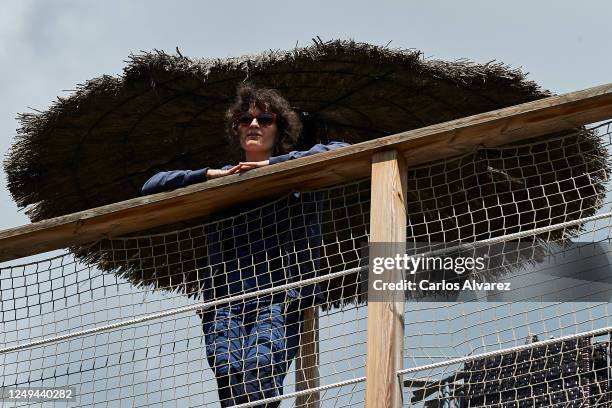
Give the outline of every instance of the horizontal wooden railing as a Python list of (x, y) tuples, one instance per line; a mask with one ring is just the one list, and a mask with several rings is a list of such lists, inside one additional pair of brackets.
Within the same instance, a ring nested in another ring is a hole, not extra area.
[(371, 159), (374, 154), (386, 150), (396, 150), (402, 153), (408, 167), (470, 152), (478, 148), (497, 146), (557, 131), (612, 118), (612, 83), (601, 86), (552, 97), (389, 136), (329, 152), (254, 170), (238, 175), (229, 176), (169, 192), (137, 198), (6, 230), (0, 231), (0, 262), (74, 245), (122, 235), (206, 215), (227, 206), (269, 197), (293, 190), (315, 189), (366, 177), (371, 174)]

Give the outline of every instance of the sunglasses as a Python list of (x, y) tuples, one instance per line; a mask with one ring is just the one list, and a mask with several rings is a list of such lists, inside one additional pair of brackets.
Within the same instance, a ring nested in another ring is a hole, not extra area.
[(258, 114), (260, 115), (255, 116), (248, 112), (243, 112), (235, 115), (234, 125), (237, 125), (246, 127), (251, 125), (253, 119), (256, 119), (258, 124), (263, 127), (269, 126), (276, 122), (277, 117), (276, 113), (269, 112), (265, 112)]

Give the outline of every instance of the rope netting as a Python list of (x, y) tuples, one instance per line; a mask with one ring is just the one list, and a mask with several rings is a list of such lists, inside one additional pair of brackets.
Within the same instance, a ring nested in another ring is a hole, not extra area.
[[(2, 269), (2, 349), (0, 353), (3, 387), (56, 387), (75, 386), (79, 406), (179, 406), (258, 405), (257, 400), (284, 396), (283, 406), (348, 399), (356, 401), (352, 391), (360, 385), (344, 382), (364, 375), (366, 321), (353, 299), (358, 297), (356, 278), (360, 259), (358, 243), (367, 242), (365, 205), (352, 206), (351, 215), (335, 203), (348, 200), (359, 204), (360, 195), (369, 193), (363, 182), (340, 188), (337, 192), (295, 193), (244, 213), (173, 232), (102, 242), (86, 256), (95, 253), (96, 260), (84, 261), (70, 252), (50, 259)], [(295, 391), (317, 387), (316, 391), (294, 395)], [(307, 330), (307, 320), (316, 321), (316, 326)], [(340, 234), (329, 233), (329, 222)]]
[[(3, 288), (3, 319), (1, 373), (4, 387), (52, 387), (77, 386), (79, 406), (131, 404), (141, 406), (218, 406), (217, 383), (209, 366), (220, 368), (224, 363), (207, 360), (207, 347), (215, 349), (210, 354), (223, 354), (223, 339), (206, 340), (213, 330), (203, 334), (203, 324), (198, 305), (184, 297), (159, 293), (135, 292), (132, 285), (114, 276), (103, 274), (91, 267), (83, 267), (66, 255), (55, 259), (61, 266), (50, 271), (50, 289), (56, 281), (59, 288), (36, 295), (27, 296), (28, 288), (45, 282)], [(316, 358), (320, 382), (334, 383), (363, 374), (366, 324), (358, 306), (330, 310), (319, 316), (318, 328), (317, 356), (303, 355), (299, 358)], [(255, 295), (232, 305), (235, 321), (257, 321), (260, 325), (270, 322), (254, 334), (248, 332), (248, 322), (245, 332), (236, 336), (239, 342), (233, 351), (242, 354), (242, 363), (247, 361), (246, 351), (253, 350), (248, 341), (255, 341), (259, 346), (258, 351), (264, 355), (268, 348), (274, 350), (275, 365), (291, 364), (292, 358), (283, 354), (289, 353), (298, 354), (299, 328), (289, 332), (289, 323), (275, 327), (273, 318), (263, 312), (275, 311), (260, 295), (255, 306), (248, 304), (259, 296)], [(279, 303), (279, 312), (288, 315), (301, 312), (295, 301), (286, 300)], [(294, 367), (284, 380), (284, 392), (289, 395), (295, 388)], [(274, 341), (293, 344), (294, 350), (282, 351), (283, 345), (267, 344), (271, 333), (280, 333)], [(226, 309), (225, 301), (203, 303), (218, 303), (206, 310), (220, 312)], [(27, 305), (30, 298), (40, 299), (40, 303), (33, 307)], [(261, 382), (267, 378), (259, 368), (256, 379)], [(21, 282), (14, 269), (12, 283)], [(284, 367), (271, 367), (271, 375), (280, 370)], [(308, 350), (309, 344), (302, 342), (301, 347)], [(246, 368), (240, 367), (236, 371), (246, 373)], [(221, 318), (216, 316), (213, 322), (218, 324)], [(24, 281), (33, 275), (25, 274)], [(302, 365), (305, 370), (313, 368)]]
[[(610, 122), (592, 127), (602, 142), (601, 147), (606, 150), (606, 166), (594, 173), (569, 165), (580, 156), (594, 157), (596, 152), (572, 147), (572, 143), (562, 137), (554, 141), (544, 149), (537, 143), (499, 149), (492, 153), (496, 159), (507, 157), (507, 165), (496, 165), (492, 174), (506, 178), (508, 185), (525, 183), (536, 166), (550, 166), (550, 157), (560, 157), (562, 148), (577, 152), (566, 157), (567, 168), (547, 171), (557, 173), (556, 180), (519, 191), (507, 208), (507, 217), (489, 217), (463, 223), (467, 238), (450, 244), (442, 239), (426, 240), (424, 234), (410, 242), (427, 242), (416, 246), (425, 254), (449, 252), (458, 247), (468, 256), (487, 255), (487, 267), (480, 281), (509, 282), (513, 291), (446, 292), (441, 297), (407, 301), (405, 312), (404, 369), (404, 404), (419, 407), (606, 407), (612, 404), (610, 359), (612, 279), (610, 272), (612, 213), (612, 191), (607, 174), (611, 160)], [(450, 276), (430, 271), (421, 273), (420, 278), (438, 281), (444, 279), (464, 282), (468, 276)], [(481, 183), (466, 184), (466, 195), (473, 194), (475, 204), (500, 197), (484, 197), (476, 192)], [(483, 206), (488, 215), (503, 211), (504, 203), (496, 207)], [(520, 151), (536, 152), (532, 160), (521, 156)], [(468, 245), (470, 234), (480, 235), (476, 243)], [(533, 216), (541, 211), (548, 212), (549, 218)], [(489, 232), (496, 228), (504, 230), (499, 236)], [(438, 174), (448, 174), (448, 166), (440, 165), (443, 170)], [(522, 222), (514, 223), (512, 217), (522, 218)], [(429, 225), (425, 223), (420, 228), (427, 231)], [(438, 225), (448, 222), (443, 216)], [(586, 182), (578, 187), (580, 177)]]
[[(0, 379), (2, 387), (74, 387), (77, 398), (70, 406), (116, 407), (257, 406), (349, 407), (364, 406), (367, 304), (362, 282), (368, 262), (361, 249), (369, 241), (370, 181), (363, 180), (314, 192), (295, 193), (234, 213), (229, 210), (214, 219), (174, 231), (108, 240), (48, 259), (1, 267)], [(405, 406), (483, 406), (534, 407), (566, 400), (600, 405), (609, 379), (609, 293), (600, 274), (595, 277), (568, 253), (598, 242), (602, 258), (608, 254), (612, 206), (608, 176), (612, 130), (608, 122), (582, 131), (508, 147), (485, 150), (409, 170), (407, 242), (420, 255), (467, 243), (478, 243), (466, 250), (491, 254), (486, 273), (459, 277), (463, 280), (508, 279), (514, 281), (514, 297), (478, 293), (471, 297), (447, 292), (451, 299), (408, 299), (405, 314), (404, 369), (398, 376), (405, 382)], [(557, 257), (568, 257), (573, 275), (556, 277)], [(584, 286), (584, 290), (566, 302), (553, 301), (564, 291)], [(528, 384), (516, 381), (494, 388), (490, 383), (529, 374)], [(43, 401), (5, 401), (3, 406), (45, 406)], [(548, 373), (550, 362), (560, 362), (561, 377)], [(448, 277), (429, 271), (428, 278), (435, 282)], [(489, 373), (490, 359), (501, 362)], [(562, 278), (572, 283), (562, 287), (555, 284)]]

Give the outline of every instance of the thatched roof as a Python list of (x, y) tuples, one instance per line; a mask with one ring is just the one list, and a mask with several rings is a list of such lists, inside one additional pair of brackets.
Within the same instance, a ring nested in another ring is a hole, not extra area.
[[(247, 79), (259, 86), (276, 88), (297, 109), (321, 118), (327, 130), (303, 135), (302, 145), (307, 145), (325, 138), (355, 143), (550, 96), (520, 71), (495, 62), (480, 64), (464, 60), (448, 62), (424, 58), (420, 51), (394, 49), (349, 41), (333, 41), (287, 51), (269, 51), (258, 55), (224, 59), (190, 59), (179, 54), (171, 55), (158, 51), (131, 56), (121, 77), (103, 76), (79, 85), (72, 96), (57, 99), (46, 112), (20, 115), (21, 127), (4, 164), (8, 177), (8, 187), (19, 207), (25, 209), (32, 222), (136, 197), (143, 183), (157, 171), (221, 166), (238, 160), (235, 150), (228, 148), (223, 131), (223, 117), (238, 84)], [(584, 151), (602, 152), (595, 139), (587, 137), (580, 148)], [(581, 208), (593, 208), (601, 191), (596, 188), (595, 195)], [(138, 282), (135, 272), (123, 270), (122, 274)], [(423, 214), (427, 213), (427, 203), (415, 203)], [(439, 204), (446, 206), (459, 201), (449, 195), (449, 204)], [(450, 194), (464, 194), (459, 183), (456, 192)]]
[(248, 78), (258, 85), (277, 88), (295, 107), (324, 116), (330, 137), (354, 143), (549, 96), (521, 73), (498, 63), (478, 64), (465, 60), (450, 62), (424, 59), (419, 51), (398, 50), (351, 42), (336, 41), (288, 51), (269, 51), (260, 55), (226, 59), (192, 59), (159, 51), (131, 56), (122, 76), (103, 76), (79, 85), (75, 93), (65, 98), (59, 98), (44, 113), (28, 113), (20, 116), (21, 127), (5, 162), (9, 190), (20, 208), (24, 208), (33, 222), (139, 196), (142, 183), (158, 170), (200, 168), (205, 165), (220, 166), (237, 160), (225, 141), (222, 124), (224, 112), (235, 93), (236, 85)]

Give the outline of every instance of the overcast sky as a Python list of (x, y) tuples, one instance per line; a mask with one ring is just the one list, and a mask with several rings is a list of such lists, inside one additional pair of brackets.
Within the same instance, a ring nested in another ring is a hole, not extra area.
[[(128, 55), (143, 50), (162, 49), (172, 53), (178, 45), (184, 55), (192, 57), (224, 57), (311, 44), (311, 38), (318, 35), (324, 40), (342, 38), (383, 45), (391, 41), (391, 46), (423, 50), (425, 56), (442, 59), (468, 58), (478, 62), (501, 61), (530, 73), (529, 77), (557, 94), (612, 82), (612, 51), (609, 44), (612, 34), (612, 2), (605, 0), (578, 2), (569, 0), (541, 1), (385, 1), (314, 1), (219, 2), (197, 1), (63, 1), (3, 0), (0, 15), (1, 100), (0, 107), (0, 149), (5, 155), (12, 142), (18, 125), (15, 115), (35, 109), (44, 110), (58, 96), (67, 96), (76, 84), (103, 74), (120, 74)], [(7, 190), (5, 173), (0, 169), (0, 229), (16, 226), (29, 222), (24, 214), (18, 211)]]

